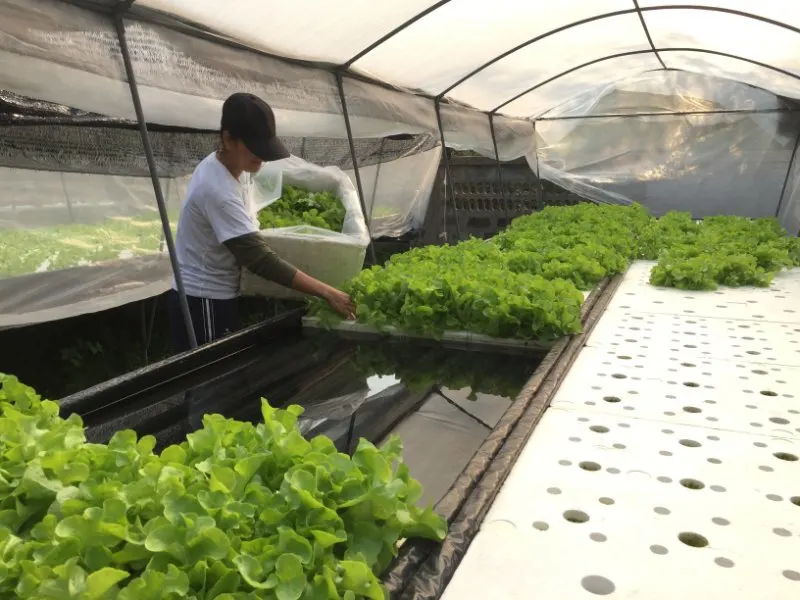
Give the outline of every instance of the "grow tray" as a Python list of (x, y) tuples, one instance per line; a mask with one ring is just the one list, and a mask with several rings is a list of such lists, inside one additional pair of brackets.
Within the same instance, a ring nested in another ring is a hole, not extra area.
[[(379, 329), (373, 326), (352, 321), (342, 321), (334, 325), (324, 323), (319, 317), (303, 317), (302, 322), (304, 329), (332, 331), (343, 338), (359, 341), (369, 341), (387, 337), (399, 340), (405, 340), (417, 342), (424, 341), (436, 341), (446, 348), (457, 350), (490, 351), (508, 354), (538, 354), (549, 351), (557, 340), (529, 340), (494, 337), (465, 331), (446, 331), (440, 337), (434, 338), (420, 334), (407, 332), (391, 326)], [(584, 303), (590, 292), (583, 292)]]

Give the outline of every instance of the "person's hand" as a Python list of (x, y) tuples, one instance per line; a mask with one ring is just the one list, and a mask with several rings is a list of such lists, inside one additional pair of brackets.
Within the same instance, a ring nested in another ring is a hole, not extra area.
[(355, 306), (350, 296), (344, 292), (332, 288), (325, 294), (324, 298), (333, 310), (344, 317), (350, 320), (355, 320)]

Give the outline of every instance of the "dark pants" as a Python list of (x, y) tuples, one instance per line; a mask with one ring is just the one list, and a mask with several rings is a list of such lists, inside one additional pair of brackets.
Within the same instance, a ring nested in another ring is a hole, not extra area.
[[(218, 300), (187, 296), (188, 305), (193, 327), (198, 345), (202, 345), (220, 338), (238, 329), (238, 322), (237, 299)], [(177, 291), (171, 289), (168, 293), (169, 315), (173, 350), (178, 353), (190, 350), (190, 344)]]

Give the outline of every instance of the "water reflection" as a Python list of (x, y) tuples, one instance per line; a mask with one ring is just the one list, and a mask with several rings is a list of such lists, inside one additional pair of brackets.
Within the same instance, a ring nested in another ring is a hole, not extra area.
[(539, 362), (531, 357), (481, 354), (406, 343), (360, 344), (327, 336), (316, 336), (290, 344), (251, 351), (190, 377), (183, 390), (170, 394), (154, 392), (149, 396), (86, 417), (89, 439), (104, 442), (118, 429), (131, 428), (142, 434), (156, 435), (159, 448), (185, 440), (186, 434), (202, 426), (203, 415), (215, 412), (237, 420), (260, 422), (260, 398), (266, 398), (276, 408), (298, 403), (306, 409), (298, 424), (305, 436), (327, 435), (342, 452), (352, 453), (361, 437), (379, 445), (391, 435), (399, 435), (404, 442), (406, 462), (425, 488), (423, 502), (436, 502), (442, 497), (511, 403)]

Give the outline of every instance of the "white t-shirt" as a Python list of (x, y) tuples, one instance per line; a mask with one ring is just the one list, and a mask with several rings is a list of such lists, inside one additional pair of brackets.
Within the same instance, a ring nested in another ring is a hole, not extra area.
[[(178, 263), (187, 295), (205, 298), (222, 300), (236, 297), (239, 291), (240, 271), (232, 254), (223, 244), (227, 240), (258, 231), (257, 223), (249, 211), (248, 196), (248, 184), (237, 181), (213, 153), (204, 159), (193, 172), (180, 213), (175, 243)], [(173, 280), (173, 290), (177, 286)]]

